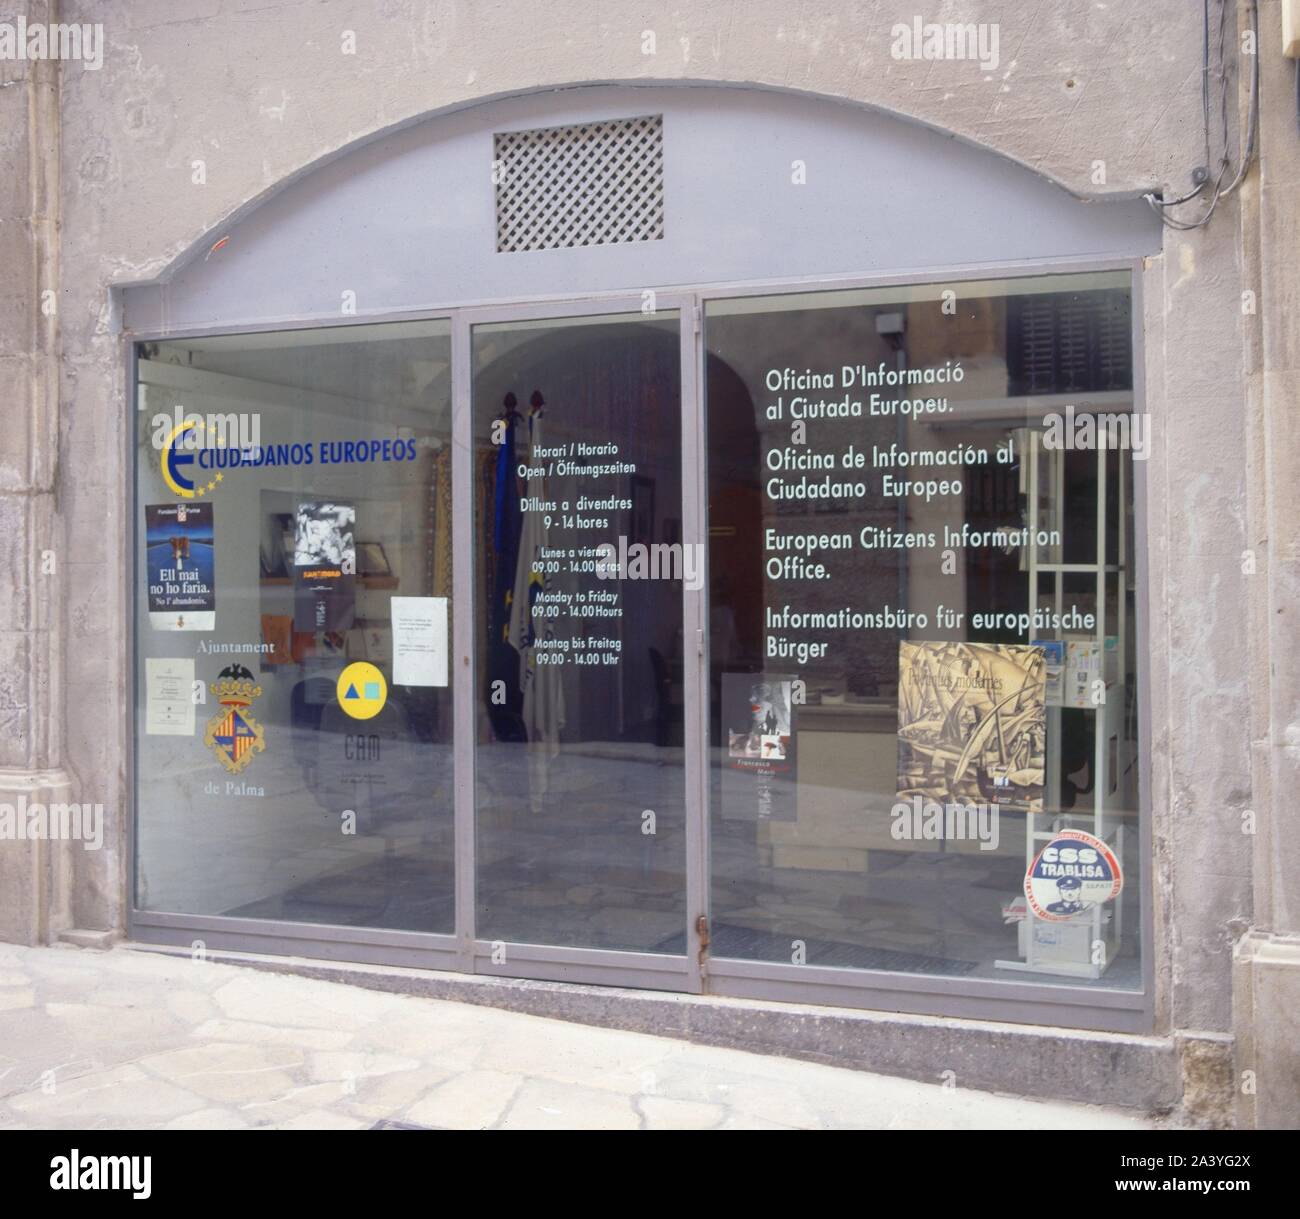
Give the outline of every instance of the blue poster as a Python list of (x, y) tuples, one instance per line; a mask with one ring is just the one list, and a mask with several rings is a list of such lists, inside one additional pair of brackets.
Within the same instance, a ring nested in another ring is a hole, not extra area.
[(211, 631), (215, 629), (214, 526), (212, 503), (182, 503), (145, 506), (148, 607), (151, 627), (158, 630), (182, 630)]

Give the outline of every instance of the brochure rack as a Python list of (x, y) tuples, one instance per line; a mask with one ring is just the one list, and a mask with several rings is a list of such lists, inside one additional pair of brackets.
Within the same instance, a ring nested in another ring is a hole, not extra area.
[[(1022, 452), (1021, 486), (1031, 538), (1024, 550), (1031, 608), (1049, 607), (1060, 615), (1073, 604), (1094, 606), (1095, 630), (1088, 633), (1043, 632), (1036, 638), (1062, 640), (1065, 652), (1058, 697), (1049, 697), (1046, 715), (1047, 777), (1042, 814), (1025, 814), (1025, 874), (1043, 847), (1063, 829), (1082, 829), (1106, 843), (1121, 862), (1124, 857), (1124, 824), (1118, 813), (1125, 805), (1125, 776), (1131, 772), (1130, 744), (1125, 734), (1127, 609), (1126, 482), (1121, 472), (1116, 490), (1116, 520), (1107, 520), (1109, 449), (1100, 446), (1079, 455), (1095, 462), (1096, 528), (1095, 551), (1089, 563), (1065, 562), (1062, 523), (1066, 498), (1066, 449), (1045, 447), (1043, 431), (1026, 428), (1016, 434)], [(996, 960), (997, 968), (1096, 979), (1108, 969), (1121, 942), (1122, 912), (1119, 900), (1095, 906), (1084, 915), (1065, 922), (1042, 920), (1028, 908), (1018, 925), (1020, 960)], [(1088, 717), (1092, 731), (1091, 794), (1079, 794), (1071, 810), (1062, 808), (1062, 702)], [(1081, 681), (1072, 660), (1089, 654), (1097, 669)], [(1113, 561), (1108, 563), (1107, 544), (1113, 533)], [(1050, 537), (1040, 546), (1040, 530)]]

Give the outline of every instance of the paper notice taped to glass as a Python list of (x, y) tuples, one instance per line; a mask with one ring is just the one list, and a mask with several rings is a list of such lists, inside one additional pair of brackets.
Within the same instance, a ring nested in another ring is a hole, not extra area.
[(195, 678), (195, 661), (191, 658), (146, 658), (146, 734), (193, 736), (195, 729), (195, 712), (193, 689)]
[(395, 597), (391, 597), (392, 644), (392, 680), (395, 685), (444, 687), (448, 685), (448, 599), (444, 597)]

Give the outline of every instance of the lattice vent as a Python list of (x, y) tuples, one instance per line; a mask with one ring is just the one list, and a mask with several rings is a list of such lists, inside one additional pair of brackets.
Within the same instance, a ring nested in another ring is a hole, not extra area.
[(495, 134), (497, 252), (514, 252), (657, 240), (664, 236), (664, 212), (662, 115)]

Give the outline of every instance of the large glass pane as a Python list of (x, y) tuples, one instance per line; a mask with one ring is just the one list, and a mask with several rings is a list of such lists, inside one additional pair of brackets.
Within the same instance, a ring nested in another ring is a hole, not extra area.
[(1138, 792), (1131, 471), (1149, 439), (1134, 409), (1127, 272), (743, 299), (711, 303), (706, 311), (710, 601), (712, 952), (716, 956), (958, 977), (1009, 978), (1130, 988), (1140, 987)]
[(684, 952), (685, 906), (682, 599), (681, 492), (680, 354), (677, 314), (663, 312), (653, 317), (610, 316), (477, 326), (473, 331), (478, 716), (476, 782), (478, 935), (484, 939), (671, 953)]
[(178, 340), (142, 345), (139, 353), (137, 671), (138, 904), (142, 909), (439, 932), (453, 931), (452, 705), (445, 654), (452, 593), (451, 548), (450, 337), (446, 321)]

